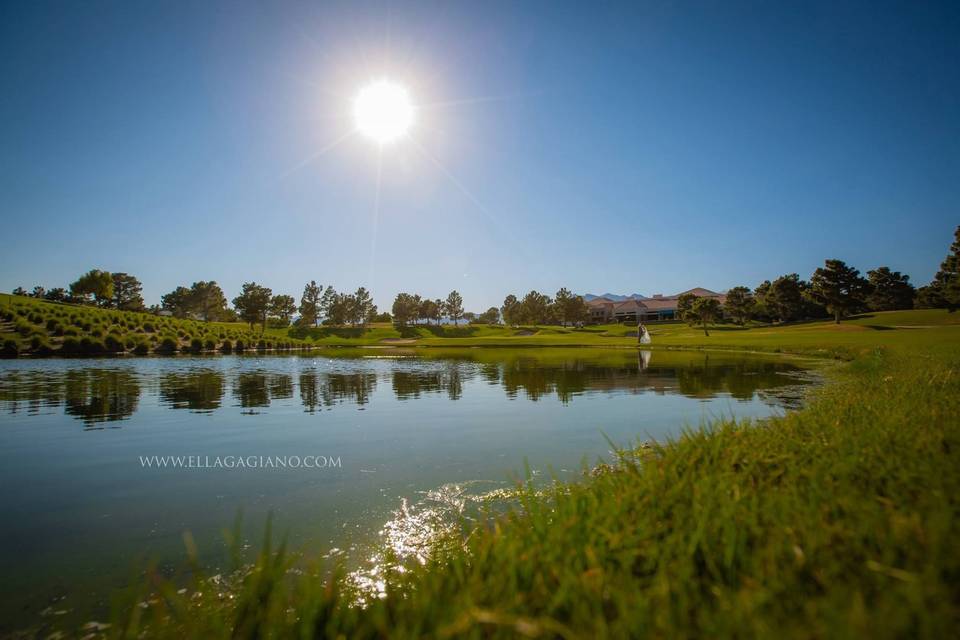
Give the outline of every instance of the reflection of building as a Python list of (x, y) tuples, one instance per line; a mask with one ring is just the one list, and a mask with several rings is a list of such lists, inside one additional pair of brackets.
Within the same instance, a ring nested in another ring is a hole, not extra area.
[(604, 297), (595, 298), (587, 302), (592, 323), (629, 322), (665, 320), (675, 319), (679, 297), (683, 295), (690, 294), (700, 297), (717, 298), (723, 305), (726, 295), (698, 287), (672, 296), (655, 295), (651, 298), (631, 298), (621, 301), (614, 301)]

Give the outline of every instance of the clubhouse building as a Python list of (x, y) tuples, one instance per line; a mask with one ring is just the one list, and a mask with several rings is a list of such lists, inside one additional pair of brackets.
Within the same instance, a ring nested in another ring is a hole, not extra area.
[(619, 323), (628, 322), (633, 323), (675, 319), (680, 295), (690, 294), (700, 297), (708, 297), (718, 299), (723, 305), (726, 295), (698, 287), (693, 289), (669, 296), (657, 294), (650, 298), (631, 298), (621, 301), (616, 301), (601, 297), (595, 298), (587, 302), (590, 312), (591, 322), (597, 324)]

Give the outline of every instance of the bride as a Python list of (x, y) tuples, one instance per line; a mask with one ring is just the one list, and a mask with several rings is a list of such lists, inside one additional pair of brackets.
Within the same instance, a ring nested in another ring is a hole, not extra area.
[(649, 332), (646, 328), (642, 323), (638, 323), (638, 344), (650, 344), (651, 340)]

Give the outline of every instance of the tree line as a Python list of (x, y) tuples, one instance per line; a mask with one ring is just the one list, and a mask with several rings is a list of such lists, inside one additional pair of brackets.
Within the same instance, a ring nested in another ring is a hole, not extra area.
[(590, 318), (590, 310), (585, 300), (582, 296), (571, 293), (567, 288), (561, 288), (553, 299), (535, 290), (530, 291), (522, 299), (512, 294), (507, 295), (500, 310), (504, 323), (512, 325), (546, 325), (550, 324), (575, 325), (588, 322)]
[[(232, 300), (233, 308), (229, 308), (226, 296), (216, 281), (201, 281), (174, 289), (161, 297), (161, 304), (145, 308), (141, 282), (132, 274), (94, 269), (83, 274), (67, 288), (34, 287), (31, 293), (18, 286), (13, 293), (42, 299), (129, 311), (166, 312), (176, 317), (212, 321), (243, 321), (253, 325), (287, 327), (299, 313), (296, 323), (301, 326), (338, 325), (362, 326), (371, 322), (393, 322), (402, 326), (413, 323), (441, 323), (444, 319), (491, 324), (502, 322), (512, 325), (576, 325), (590, 321), (590, 310), (583, 298), (562, 287), (553, 298), (534, 290), (523, 296), (508, 295), (500, 308), (491, 307), (480, 315), (464, 311), (462, 295), (453, 290), (444, 301), (407, 293), (396, 294), (391, 313), (379, 313), (368, 290), (361, 286), (353, 293), (341, 293), (312, 281), (305, 285), (299, 304), (292, 295), (276, 294), (268, 287), (252, 282), (244, 283), (240, 294)], [(931, 283), (916, 290), (907, 275), (883, 266), (867, 272), (866, 277), (840, 259), (830, 259), (805, 282), (795, 273), (764, 281), (751, 290), (745, 286), (731, 287), (722, 306), (717, 299), (685, 294), (678, 299), (677, 318), (705, 326), (725, 317), (742, 324), (752, 320), (782, 322), (833, 316), (836, 322), (853, 313), (919, 308), (944, 308), (953, 311), (960, 308), (960, 229), (958, 225), (948, 253)]]
[(719, 302), (686, 294), (678, 300), (677, 316), (693, 324), (707, 325), (723, 315), (742, 325), (751, 320), (786, 322), (813, 318), (832, 317), (837, 323), (849, 315), (870, 311), (887, 311), (917, 308), (945, 308), (952, 312), (960, 308), (960, 227), (957, 227), (948, 253), (931, 283), (918, 289), (911, 284), (909, 276), (884, 266), (868, 271), (865, 277), (855, 268), (838, 259), (829, 259), (813, 273), (809, 281), (801, 280), (797, 273), (784, 275), (772, 281), (764, 281), (753, 290), (743, 286), (732, 287), (727, 293), (725, 302), (721, 307)]
[[(434, 299), (425, 298), (418, 294), (402, 293), (397, 294), (392, 306), (392, 317), (394, 322), (401, 327), (416, 323), (433, 322), (439, 325), (443, 319), (447, 318), (457, 324), (461, 318), (471, 322), (478, 319), (478, 315), (464, 312), (462, 296), (455, 290), (450, 292), (445, 300), (440, 298)], [(496, 323), (499, 317), (490, 317), (488, 312), (479, 315), (488, 323)]]

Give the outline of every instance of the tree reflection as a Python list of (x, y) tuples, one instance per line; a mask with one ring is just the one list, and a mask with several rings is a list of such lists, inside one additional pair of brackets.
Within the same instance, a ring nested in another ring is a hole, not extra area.
[(267, 375), (261, 371), (255, 371), (253, 372), (243, 372), (239, 373), (234, 381), (233, 388), (233, 395), (239, 401), (241, 408), (248, 408), (267, 407), (270, 403), (270, 399), (267, 381)]
[[(704, 400), (723, 394), (744, 402), (758, 397), (758, 392), (798, 384), (794, 378), (784, 374), (797, 368), (783, 361), (722, 354), (611, 350), (607, 351), (499, 351), (474, 350), (422, 354), (414, 359), (383, 360), (371, 367), (359, 358), (331, 356), (330, 361), (341, 365), (336, 372), (317, 367), (312, 363), (293, 374), (266, 369), (231, 372), (209, 367), (174, 370), (145, 367), (28, 369), (0, 371), (0, 411), (31, 416), (42, 412), (45, 407), (64, 406), (65, 412), (89, 425), (128, 418), (137, 410), (141, 391), (140, 376), (156, 375), (157, 402), (164, 407), (209, 413), (221, 409), (228, 384), (238, 406), (250, 412), (279, 400), (291, 405), (297, 397), (305, 412), (314, 413), (341, 403), (368, 404), (380, 379), (390, 384), (395, 398), (402, 401), (420, 398), (425, 394), (443, 394), (454, 402), (471, 393), (471, 383), (500, 387), (509, 399), (522, 397), (535, 402), (554, 397), (565, 405), (586, 394), (640, 393), (677, 394)], [(763, 402), (778, 403), (776, 394), (762, 394)]]
[[(420, 367), (396, 369), (391, 373), (392, 386), (395, 396), (398, 400), (405, 400), (419, 398), (421, 394), (445, 392), (450, 400), (459, 400), (463, 394), (465, 381), (472, 379), (472, 368), (459, 361), (450, 360), (442, 363), (441, 368), (431, 364), (425, 369)], [(499, 379), (498, 373), (495, 380)]]
[(83, 369), (67, 371), (64, 378), (64, 399), (65, 413), (81, 420), (88, 428), (99, 423), (128, 419), (136, 410), (139, 402), (140, 386), (137, 376), (131, 370), (121, 369)]
[(359, 405), (366, 405), (369, 401), (371, 392), (375, 389), (377, 382), (377, 374), (370, 372), (360, 372), (351, 374), (333, 373), (326, 374), (328, 392), (333, 400), (352, 400)]
[(159, 395), (161, 402), (168, 404), (172, 408), (181, 409), (185, 408), (195, 412), (210, 412), (220, 407), (225, 388), (225, 380), (223, 374), (218, 371), (207, 369), (196, 371), (164, 373), (159, 382)]

